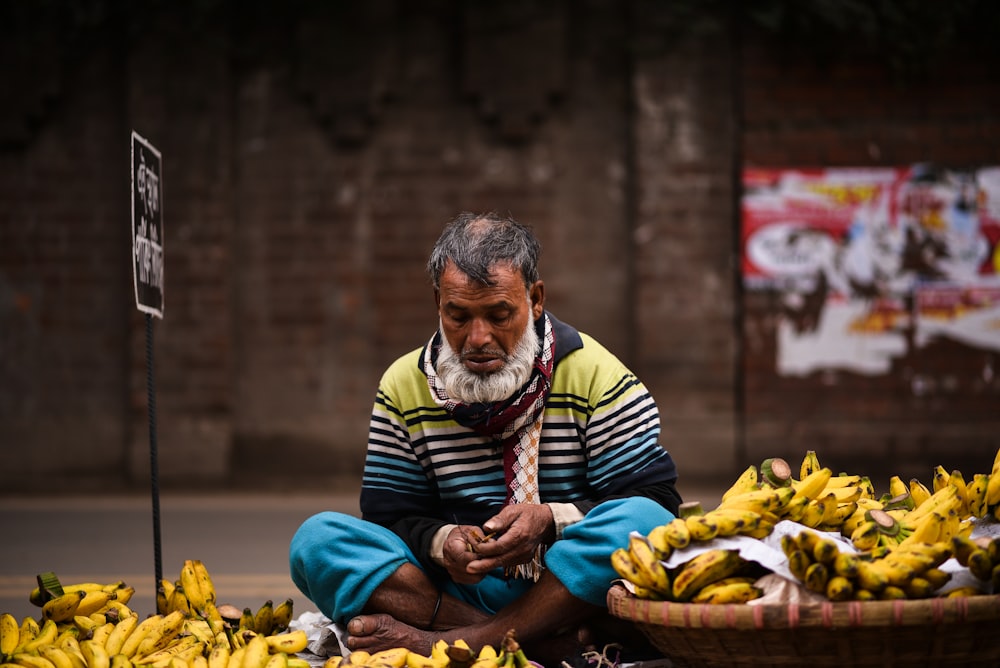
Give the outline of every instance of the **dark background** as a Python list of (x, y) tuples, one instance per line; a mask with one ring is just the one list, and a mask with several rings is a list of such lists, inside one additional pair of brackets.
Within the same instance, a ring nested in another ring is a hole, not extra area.
[(370, 406), (380, 373), (394, 357), (425, 342), (437, 323), (423, 262), (442, 225), (461, 210), (502, 210), (537, 229), (550, 310), (614, 350), (649, 386), (664, 413), (663, 440), (686, 479), (727, 478), (771, 455), (798, 461), (808, 447), (837, 470), (929, 478), (932, 465), (986, 472), (1000, 443), (1000, 377), (996, 354), (944, 340), (898, 360), (889, 374), (871, 377), (836, 371), (789, 379), (775, 374), (775, 300), (767, 294), (743, 293), (739, 272), (739, 176), (744, 167), (902, 166), (926, 160), (958, 169), (1000, 164), (1000, 96), (997, 3), (583, 0), (294, 2), (2, 2), (0, 15), (0, 493), (143, 489), (149, 475), (145, 320), (134, 305), (129, 238), (129, 142), (135, 129), (163, 154), (164, 319), (152, 321), (160, 479), (166, 488), (321, 488), (360, 474)]

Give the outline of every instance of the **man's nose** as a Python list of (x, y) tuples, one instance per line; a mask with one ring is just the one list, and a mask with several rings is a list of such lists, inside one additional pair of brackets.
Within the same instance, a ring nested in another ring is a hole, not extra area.
[(474, 319), (471, 324), (467, 340), (467, 347), (478, 350), (487, 346), (493, 340), (492, 329), (488, 322), (483, 319)]

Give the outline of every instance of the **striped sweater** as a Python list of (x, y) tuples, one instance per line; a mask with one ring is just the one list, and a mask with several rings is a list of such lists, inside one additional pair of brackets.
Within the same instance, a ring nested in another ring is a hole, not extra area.
[[(574, 503), (584, 512), (607, 498), (637, 494), (651, 496), (675, 512), (679, 499), (673, 486), (677, 476), (672, 458), (658, 442), (660, 423), (657, 406), (645, 387), (616, 357), (595, 340), (550, 316), (556, 334), (556, 361), (549, 400), (546, 404), (539, 449), (538, 483), (541, 502)], [(478, 434), (456, 423), (432, 398), (420, 362), (422, 349), (416, 349), (396, 360), (381, 378), (371, 418), (368, 448), (361, 492), (362, 517), (395, 530), (421, 557), (432, 532), (445, 523), (480, 525), (503, 506), (506, 496), (502, 449), (491, 437)]]

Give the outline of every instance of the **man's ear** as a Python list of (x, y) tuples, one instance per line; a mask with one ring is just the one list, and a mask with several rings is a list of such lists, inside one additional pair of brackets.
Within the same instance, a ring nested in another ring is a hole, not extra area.
[(533, 319), (538, 319), (542, 314), (544, 310), (545, 289), (543, 281), (537, 280), (532, 286), (529, 292), (532, 304), (532, 313)]
[(440, 293), (439, 289), (434, 289), (433, 293), (436, 310), (440, 311)]

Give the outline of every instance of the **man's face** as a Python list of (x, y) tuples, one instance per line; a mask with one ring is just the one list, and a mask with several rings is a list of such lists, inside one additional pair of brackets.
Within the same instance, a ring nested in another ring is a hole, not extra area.
[(492, 275), (496, 285), (484, 286), (472, 280), (449, 262), (440, 279), (440, 287), (435, 296), (440, 318), (442, 332), (452, 350), (459, 356), (462, 364), (468, 371), (480, 375), (491, 374), (503, 368), (506, 357), (512, 355), (527, 326), (542, 314), (544, 301), (544, 285), (540, 280), (527, 287), (520, 272), (505, 264), (494, 265)]

